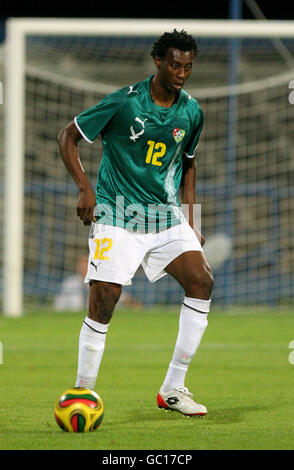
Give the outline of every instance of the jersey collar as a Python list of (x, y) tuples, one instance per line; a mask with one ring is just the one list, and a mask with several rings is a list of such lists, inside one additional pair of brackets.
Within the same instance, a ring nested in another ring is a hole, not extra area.
[[(147, 93), (144, 93), (146, 100), (144, 104), (145, 106), (146, 111), (153, 114), (157, 116), (158, 110), (160, 107), (155, 104), (152, 99), (150, 91), (150, 83), (152, 79), (155, 75), (153, 74), (143, 81), (144, 88)], [(170, 116), (174, 116), (176, 114), (182, 114), (183, 112), (183, 105), (187, 100), (187, 95), (185, 91), (181, 90), (178, 97), (177, 102), (172, 105), (169, 109), (169, 113), (167, 114), (167, 118), (168, 120)]]

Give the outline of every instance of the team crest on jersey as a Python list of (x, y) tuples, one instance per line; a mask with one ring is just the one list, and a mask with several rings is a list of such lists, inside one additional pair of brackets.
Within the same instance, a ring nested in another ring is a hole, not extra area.
[(184, 138), (185, 134), (185, 130), (178, 128), (174, 128), (173, 131), (173, 136), (176, 142), (177, 143), (178, 143)]

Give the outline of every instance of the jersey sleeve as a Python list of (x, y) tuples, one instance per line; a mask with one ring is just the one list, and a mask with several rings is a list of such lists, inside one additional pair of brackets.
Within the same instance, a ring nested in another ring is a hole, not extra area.
[(87, 142), (92, 143), (103, 130), (116, 113), (124, 103), (124, 95), (119, 91), (108, 95), (96, 104), (88, 109), (82, 112), (74, 118), (75, 125), (83, 137)]
[(196, 148), (197, 148), (200, 136), (203, 126), (204, 119), (202, 110), (199, 106), (199, 110), (197, 123), (195, 127), (192, 132), (191, 136), (184, 150), (184, 152), (188, 158), (193, 158), (195, 153)]

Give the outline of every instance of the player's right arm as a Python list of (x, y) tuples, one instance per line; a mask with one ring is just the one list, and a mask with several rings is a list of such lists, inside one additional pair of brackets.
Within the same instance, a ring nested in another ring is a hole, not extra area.
[(79, 195), (77, 207), (77, 216), (83, 221), (84, 225), (90, 225), (91, 221), (95, 220), (93, 213), (96, 203), (95, 193), (94, 192), (90, 182), (85, 172), (79, 157), (79, 151), (78, 142), (82, 137), (73, 120), (63, 129), (58, 133), (58, 140), (61, 156), (65, 166), (78, 186), (79, 191)]

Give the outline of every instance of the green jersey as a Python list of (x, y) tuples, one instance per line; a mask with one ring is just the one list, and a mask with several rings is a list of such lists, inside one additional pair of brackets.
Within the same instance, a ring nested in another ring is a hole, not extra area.
[(97, 177), (96, 196), (97, 205), (94, 214), (99, 222), (134, 230), (151, 231), (170, 227), (181, 222), (183, 216), (178, 198), (178, 192), (182, 175), (182, 158), (193, 157), (203, 125), (203, 114), (198, 102), (182, 89), (174, 103), (170, 108), (160, 107), (153, 102), (150, 92), (151, 76), (145, 80), (130, 86), (120, 89), (104, 98), (95, 105), (79, 114), (75, 119), (76, 126), (84, 138), (92, 143), (100, 133), (103, 145), (103, 154)]

